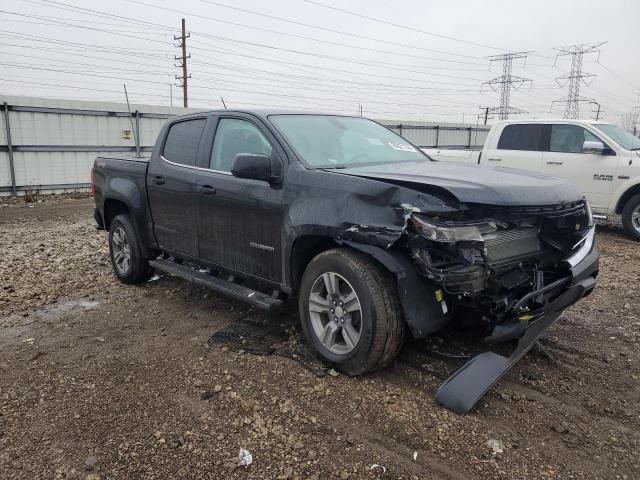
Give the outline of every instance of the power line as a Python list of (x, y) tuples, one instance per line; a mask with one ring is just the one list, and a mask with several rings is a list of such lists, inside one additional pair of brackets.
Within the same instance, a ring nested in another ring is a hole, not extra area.
[[(312, 0), (302, 0), (308, 3), (323, 7), (329, 9), (372, 21), (383, 24), (388, 25), (407, 30), (424, 34), (435, 37), (470, 45), (497, 50), (505, 50), (505, 49), (489, 45), (471, 41), (460, 39), (446, 35), (438, 34), (413, 27), (405, 25), (399, 24), (358, 13), (329, 5)], [(205, 3), (216, 3), (208, 1)]]
[[(136, 0), (126, 0), (126, 1), (165, 11), (187, 15), (221, 23), (264, 32), (312, 41), (337, 46), (351, 48), (379, 53), (408, 57), (418, 59), (460, 64), (467, 65), (476, 65), (480, 66), (484, 64), (477, 62), (468, 62), (443, 58), (428, 57), (387, 50), (384, 50), (339, 42), (286, 32), (259, 27), (254, 26), (217, 18), (183, 10), (174, 9)], [(197, 32), (191, 32), (195, 35)]]
[(394, 42), (387, 40), (338, 30), (330, 28), (280, 17), (251, 10), (225, 4), (209, 0), (200, 0), (201, 2), (220, 7), (271, 19), (322, 31), (329, 32), (350, 37), (373, 41), (389, 45), (401, 46), (402, 47), (454, 56), (476, 59), (480, 57), (453, 52), (426, 48), (407, 43)]
[(512, 52), (489, 57), (490, 63), (497, 62), (502, 62), (502, 75), (486, 82), (482, 85), (488, 85), (495, 91), (500, 91), (500, 106), (496, 107), (490, 108), (490, 112), (498, 114), (499, 120), (508, 119), (510, 114), (525, 113), (520, 109), (514, 108), (510, 106), (510, 102), (511, 88), (515, 89), (532, 80), (521, 77), (512, 75), (513, 60), (521, 60), (525, 61), (527, 57), (531, 52)]
[(584, 55), (591, 53), (599, 53), (599, 47), (607, 42), (600, 43), (575, 45), (556, 49), (558, 52), (556, 59), (563, 56), (571, 56), (571, 68), (570, 73), (556, 78), (556, 82), (562, 87), (568, 86), (568, 95), (566, 99), (555, 100), (553, 103), (566, 103), (564, 118), (579, 118), (579, 103), (591, 103), (595, 100), (586, 98), (580, 96), (580, 89), (581, 85), (589, 86), (597, 75), (582, 72), (582, 67)]

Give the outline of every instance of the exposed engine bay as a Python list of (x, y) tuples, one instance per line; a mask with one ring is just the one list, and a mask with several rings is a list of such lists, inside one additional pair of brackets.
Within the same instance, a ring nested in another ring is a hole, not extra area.
[(525, 320), (533, 318), (553, 297), (554, 290), (562, 288), (569, 279), (569, 266), (563, 260), (573, 252), (594, 226), (588, 201), (580, 201), (569, 204), (537, 207), (492, 207), (476, 205), (452, 214), (432, 216), (427, 214), (414, 212), (411, 216), (412, 229), (408, 241), (412, 257), (420, 273), (441, 287), (459, 319), (484, 322), (490, 330), (498, 324), (519, 318)]

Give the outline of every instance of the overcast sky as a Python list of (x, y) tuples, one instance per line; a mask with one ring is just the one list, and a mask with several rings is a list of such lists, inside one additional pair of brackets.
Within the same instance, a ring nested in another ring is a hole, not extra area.
[[(191, 107), (220, 108), (222, 96), (229, 108), (276, 107), (357, 113), (361, 104), (365, 116), (388, 119), (475, 122), (481, 107), (499, 105), (500, 94), (482, 83), (502, 75), (502, 64), (494, 62), (490, 67), (489, 56), (516, 51), (531, 51), (526, 61), (514, 60), (513, 75), (533, 80), (511, 92), (511, 106), (526, 110), (528, 117), (555, 117), (564, 114), (564, 104), (550, 105), (553, 100), (566, 98), (568, 90), (557, 85), (555, 78), (569, 73), (571, 57), (556, 57), (556, 47), (605, 42), (598, 51), (584, 56), (583, 72), (596, 74), (590, 86), (581, 85), (581, 96), (601, 103), (601, 117), (615, 122), (640, 101), (640, 1), (456, 0), (441, 1), (323, 0), (183, 0), (179, 2), (164, 0), (3, 0), (0, 33), (0, 94), (123, 102), (122, 83), (126, 82), (131, 102), (166, 105), (182, 105), (182, 93), (175, 83), (177, 50), (173, 36), (179, 34), (180, 18), (187, 18), (190, 83), (189, 95)], [(582, 103), (581, 118), (593, 118), (596, 106)]]

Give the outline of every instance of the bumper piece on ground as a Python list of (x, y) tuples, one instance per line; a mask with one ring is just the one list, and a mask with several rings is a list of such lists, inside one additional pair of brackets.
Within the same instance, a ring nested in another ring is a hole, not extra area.
[(544, 331), (548, 327), (560, 317), (563, 309), (572, 304), (592, 291), (595, 285), (595, 278), (591, 276), (574, 283), (561, 295), (546, 306), (544, 315), (530, 324), (509, 357), (502, 356), (494, 352), (485, 352), (474, 357), (455, 372), (439, 387), (435, 398), (442, 405), (458, 413), (468, 413), (486, 392), (517, 362), (532, 348)]

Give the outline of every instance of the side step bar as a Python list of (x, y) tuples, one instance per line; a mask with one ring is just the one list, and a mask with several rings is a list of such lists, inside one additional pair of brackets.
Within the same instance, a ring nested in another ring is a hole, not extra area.
[(206, 273), (200, 272), (182, 264), (178, 264), (168, 259), (156, 259), (149, 261), (150, 265), (156, 269), (184, 279), (192, 282), (241, 301), (248, 303), (258, 308), (266, 310), (274, 310), (282, 305), (282, 301), (269, 295), (226, 280), (215, 277)]

